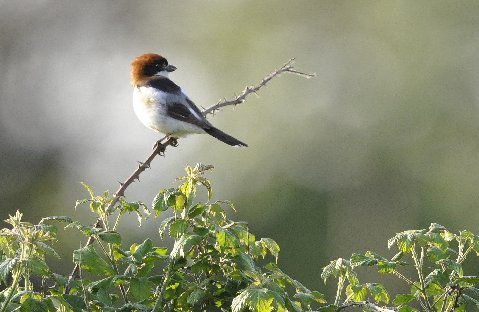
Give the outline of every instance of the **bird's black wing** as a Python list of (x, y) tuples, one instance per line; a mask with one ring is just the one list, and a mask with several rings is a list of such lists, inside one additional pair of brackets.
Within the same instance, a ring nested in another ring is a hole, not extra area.
[(211, 127), (210, 126), (209, 122), (204, 118), (199, 110), (194, 106), (190, 106), (192, 110), (194, 110), (198, 115), (193, 114), (191, 110), (186, 106), (182, 103), (176, 102), (171, 102), (166, 105), (167, 110), (167, 114), (171, 117), (181, 121), (193, 124), (198, 126), (203, 129)]

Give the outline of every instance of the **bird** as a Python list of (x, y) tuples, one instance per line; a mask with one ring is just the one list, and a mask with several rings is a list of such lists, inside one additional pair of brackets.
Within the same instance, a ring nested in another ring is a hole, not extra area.
[(146, 53), (134, 58), (131, 64), (131, 83), (133, 86), (133, 105), (134, 111), (139, 120), (147, 127), (156, 132), (162, 133), (175, 139), (191, 134), (199, 134), (206, 133), (227, 144), (233, 146), (248, 146), (244, 143), (213, 126), (204, 116), (200, 110), (188, 96), (182, 91), (181, 87), (176, 84), (169, 78), (169, 74), (178, 68), (168, 63), (167, 58), (155, 53)]

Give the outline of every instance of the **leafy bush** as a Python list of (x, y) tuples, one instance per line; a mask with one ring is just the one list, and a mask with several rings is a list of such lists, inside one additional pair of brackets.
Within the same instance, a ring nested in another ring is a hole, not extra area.
[[(376, 283), (360, 283), (356, 271), (359, 267), (374, 267), (378, 272), (398, 277), (408, 285), (409, 291), (395, 296), (391, 303), (398, 311), (464, 311), (468, 304), (479, 306), (479, 290), (475, 287), (479, 282), (479, 276), (464, 275), (462, 264), (470, 254), (479, 252), (479, 237), (468, 231), (453, 233), (435, 223), (427, 230), (408, 231), (399, 233), (387, 242), (390, 247), (398, 248), (398, 252), (391, 260), (369, 251), (363, 254), (353, 254), (349, 260), (339, 259), (333, 261), (323, 269), (322, 277), (325, 281), (334, 277), (338, 279), (337, 296), (329, 305), (321, 293), (310, 290), (283, 272), (276, 264), (280, 248), (274, 240), (269, 238), (258, 239), (249, 229), (247, 223), (234, 221), (227, 217), (225, 207), (235, 208), (230, 202), (211, 199), (211, 184), (203, 175), (211, 166), (186, 167), (186, 176), (179, 179), (181, 183), (178, 187), (162, 190), (155, 196), (150, 209), (142, 202), (129, 202), (120, 197), (116, 211), (108, 207), (119, 199), (106, 192), (98, 196), (85, 184), (90, 197), (77, 202), (77, 206), (87, 205), (98, 218), (97, 226), (86, 226), (67, 217), (46, 217), (36, 225), (22, 221), (22, 214), (18, 212), (5, 221), (12, 227), (0, 230), (0, 281), (5, 288), (0, 294), (1, 311), (235, 311), (336, 311), (356, 307), (371, 311), (392, 311), (389, 294), (383, 285)], [(66, 227), (82, 233), (91, 239), (89, 244), (73, 252), (73, 260), (81, 267), (73, 279), (60, 274), (47, 264), (47, 257), (60, 257), (51, 245), (57, 238), (57, 222), (66, 222)], [(148, 238), (126, 247), (122, 242), (124, 234), (118, 229), (120, 218), (132, 213), (137, 215), (139, 221), (151, 214), (158, 219), (158, 237)], [(417, 271), (417, 278), (407, 277), (399, 271), (410, 262)], [(198, 201), (196, 195), (201, 188), (207, 192), (207, 202)]]

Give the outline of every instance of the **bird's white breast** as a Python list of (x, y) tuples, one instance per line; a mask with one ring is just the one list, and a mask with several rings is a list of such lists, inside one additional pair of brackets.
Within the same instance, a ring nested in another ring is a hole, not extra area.
[(195, 125), (178, 120), (168, 116), (167, 114), (166, 103), (169, 101), (182, 101), (183, 99), (177, 95), (167, 93), (152, 87), (135, 87), (133, 94), (133, 105), (135, 113), (142, 123), (147, 127), (153, 130), (161, 133), (178, 137), (191, 133), (204, 133), (203, 129)]

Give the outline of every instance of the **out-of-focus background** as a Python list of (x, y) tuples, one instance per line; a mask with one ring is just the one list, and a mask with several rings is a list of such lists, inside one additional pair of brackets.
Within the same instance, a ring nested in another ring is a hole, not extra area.
[[(74, 211), (74, 201), (87, 196), (79, 182), (84, 180), (98, 192), (117, 189), (117, 181), (124, 180), (137, 165), (136, 161), (145, 159), (158, 135), (143, 127), (133, 114), (128, 70), (133, 57), (144, 52), (159, 52), (178, 68), (171, 78), (183, 87), (198, 105), (205, 107), (239, 92), (294, 56), (298, 69), (319, 74), (310, 80), (284, 74), (236, 109), (228, 108), (210, 118), (215, 125), (250, 145), (246, 148), (234, 149), (206, 135), (182, 139), (178, 148), (170, 148), (127, 192), (128, 200), (150, 202), (159, 189), (175, 186), (175, 177), (183, 175), (184, 165), (200, 162), (216, 166), (210, 175), (216, 199), (231, 199), (238, 207), (234, 219), (249, 221), (251, 230), (259, 236), (275, 238), (282, 248), (278, 263), (285, 271), (311, 288), (327, 291), (320, 278), (321, 268), (335, 257), (349, 257), (352, 252), (374, 249), (388, 255), (385, 239), (402, 230), (427, 227), (433, 221), (457, 230), (467, 228), (477, 233), (479, 190), (479, 1), (469, 1), (253, 1), (27, 1), (0, 1), (0, 219), (20, 208), (32, 223), (47, 215), (69, 215), (88, 223), (94, 220), (85, 207)], [(133, 215), (123, 225), (123, 230), (138, 237), (146, 235), (156, 237), (156, 219), (139, 228)], [(69, 257), (62, 262), (66, 272), (73, 266)], [(77, 235), (71, 230), (64, 235)]]

